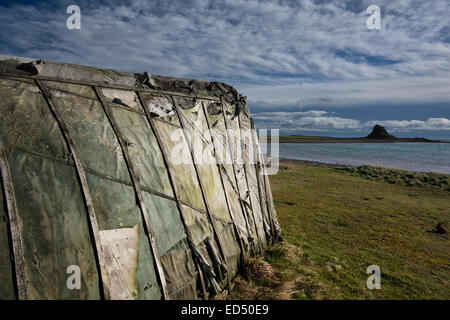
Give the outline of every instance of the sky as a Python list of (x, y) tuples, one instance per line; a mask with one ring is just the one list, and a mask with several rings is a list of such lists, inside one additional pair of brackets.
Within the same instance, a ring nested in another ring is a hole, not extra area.
[[(141, 0), (89, 1), (0, 1), (0, 54), (4, 54), (107, 68), (130, 72), (140, 72), (224, 82), (234, 86), (245, 96), (258, 128), (279, 129), (281, 134), (324, 135), (340, 137), (367, 136), (374, 124), (383, 124), (391, 134), (401, 137), (450, 138), (450, 0), (417, 1), (413, 0), (289, 0), (257, 1), (253, 0), (147, 1)], [(79, 5), (81, 13), (81, 29), (69, 30), (66, 25), (68, 5)], [(381, 14), (381, 29), (369, 29), (366, 23), (371, 14), (366, 11), (370, 5), (379, 5)]]

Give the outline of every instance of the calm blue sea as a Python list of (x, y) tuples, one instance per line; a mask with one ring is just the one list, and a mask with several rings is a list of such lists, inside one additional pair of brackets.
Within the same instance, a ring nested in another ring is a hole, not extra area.
[(366, 164), (424, 172), (438, 172), (450, 174), (450, 143), (342, 143), (307, 143), (303, 144), (297, 143), (280, 143), (279, 150), (280, 157), (285, 158), (316, 161), (328, 163), (351, 165), (361, 165)]

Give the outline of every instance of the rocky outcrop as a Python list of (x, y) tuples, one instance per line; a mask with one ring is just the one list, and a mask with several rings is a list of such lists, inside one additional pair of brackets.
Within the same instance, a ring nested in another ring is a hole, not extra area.
[(367, 136), (367, 138), (374, 139), (395, 139), (396, 137), (388, 133), (386, 129), (383, 126), (376, 124), (373, 129), (371, 133)]

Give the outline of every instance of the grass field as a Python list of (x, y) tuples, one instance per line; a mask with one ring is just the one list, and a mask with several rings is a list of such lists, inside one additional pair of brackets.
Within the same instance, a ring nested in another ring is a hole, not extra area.
[[(263, 258), (249, 260), (243, 275), (238, 277), (232, 297), (236, 299), (450, 299), (450, 245), (448, 236), (432, 232), (438, 222), (444, 222), (447, 227), (450, 220), (450, 176), (437, 174), (428, 175), (366, 166), (361, 168), (329, 168), (301, 165), (294, 162), (283, 162), (280, 172), (270, 178), (275, 205), (285, 241), (268, 250)], [(370, 290), (365, 287), (368, 276), (366, 272), (368, 265), (378, 265), (381, 270), (381, 290)]]

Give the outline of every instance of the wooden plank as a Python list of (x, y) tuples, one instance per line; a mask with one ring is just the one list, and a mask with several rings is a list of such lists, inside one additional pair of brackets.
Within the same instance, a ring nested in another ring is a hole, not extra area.
[[(251, 196), (251, 192), (250, 185), (248, 181), (248, 174), (245, 162), (245, 158), (244, 160), (243, 166), (244, 172), (244, 174), (247, 186), (249, 200), (253, 217), (253, 221), (255, 225), (255, 228), (256, 234), (259, 240), (258, 242), (260, 249), (260, 253), (262, 254), (263, 252), (262, 241), (259, 234), (257, 224), (256, 225), (255, 209), (254, 211), (255, 206), (253, 206)], [(241, 126), (241, 113), (239, 113), (238, 116), (239, 130), (243, 129)], [(261, 214), (262, 216), (262, 211)]]
[(57, 111), (46, 88), (41, 83), (39, 79), (35, 79), (35, 82), (44, 96), (50, 110), (56, 119), (64, 137), (65, 138), (74, 161), (76, 171), (81, 184), (82, 191), (88, 213), (90, 230), (94, 241), (94, 248), (98, 270), (102, 282), (99, 284), (102, 298), (106, 299), (110, 298), (109, 282), (107, 277), (106, 266), (106, 258), (100, 241), (98, 225), (93, 203), (86, 176), (79, 154), (71, 137), (64, 121)]
[(172, 96), (172, 102), (175, 108), (175, 111), (178, 116), (181, 126), (183, 129), (183, 133), (186, 140), (189, 146), (190, 152), (191, 157), (199, 184), (201, 191), (210, 222), (212, 226), (214, 235), (218, 243), (220, 252), (224, 260), (227, 267), (227, 279), (229, 288), (231, 288), (230, 269), (228, 266), (229, 265), (223, 248), (223, 244), (221, 239), (217, 231), (214, 219), (213, 219), (209, 203), (206, 194), (202, 180), (200, 176), (199, 169), (194, 157), (192, 144), (190, 143), (185, 131), (186, 125), (185, 120)]
[[(178, 209), (180, 213), (180, 218), (184, 227), (188, 241), (191, 244), (193, 244), (192, 235), (187, 225), (183, 215), (183, 208), (182, 203), (179, 198), (178, 192), (175, 186), (174, 179), (176, 179), (170, 165), (168, 161), (168, 155), (163, 143), (154, 123), (154, 119), (152, 118), (148, 109), (144, 104), (144, 100), (140, 92), (137, 91), (137, 93), (140, 103), (144, 110), (146, 114), (148, 122), (153, 133), (157, 141), (157, 143), (162, 155), (163, 161), (168, 173), (169, 181), (171, 185)], [(199, 275), (201, 283), (203, 296), (204, 300), (208, 297), (204, 280), (203, 273), (195, 257), (196, 257), (195, 252), (192, 252), (193, 259)], [(189, 245), (191, 251), (194, 249)]]
[[(261, 177), (265, 173), (260, 171), (261, 162), (257, 160), (255, 164), (257, 179), (258, 189), (260, 200), (261, 209), (263, 214), (264, 214), (264, 207), (267, 211), (271, 230), (270, 234), (272, 238), (272, 244), (275, 238), (274, 233), (274, 227), (271, 213), (267, 205), (267, 196), (266, 191), (264, 185), (264, 191), (265, 195), (263, 200), (262, 194), (263, 190), (260, 184), (265, 184)], [(254, 134), (252, 131), (252, 138), (253, 142), (257, 148), (257, 156), (262, 159), (262, 154), (259, 147), (259, 141), (257, 140), (256, 131)], [(251, 129), (256, 130), (253, 118), (250, 117)], [(263, 217), (264, 220), (264, 215)]]
[[(224, 99), (222, 97), (221, 101), (221, 105), (224, 121), (226, 131), (227, 135), (229, 151), (231, 156), (232, 164), (233, 171), (236, 183), (237, 193), (238, 191), (239, 203), (240, 203), (243, 215), (246, 222), (247, 229), (249, 236), (253, 236), (252, 235), (249, 223), (247, 217), (245, 209), (240, 196), (240, 189), (237, 177), (236, 170), (236, 164), (231, 147), (231, 142), (230, 144), (231, 139), (229, 135), (228, 128), (228, 124), (225, 109)], [(255, 226), (255, 232), (257, 232), (256, 225)]]
[[(213, 147), (213, 152), (215, 156), (217, 166), (220, 176), (221, 183), (224, 194), (226, 200), (228, 211), (231, 217), (233, 222), (233, 226), (239, 246), (242, 254), (241, 257), (245, 260), (246, 254), (242, 241), (242, 236), (239, 231), (235, 223), (235, 218), (231, 209), (227, 193), (225, 189), (223, 174), (221, 167), (221, 163), (216, 150), (214, 138), (213, 133), (210, 134)], [(202, 101), (202, 108), (205, 119), (207, 123), (208, 130), (211, 132), (211, 126), (210, 128), (209, 118), (204, 104)], [(229, 289), (231, 294), (231, 286)]]
[(95, 85), (93, 88), (104, 110), (122, 149), (127, 167), (131, 176), (134, 188), (138, 201), (144, 223), (144, 229), (148, 238), (155, 264), (157, 276), (161, 286), (163, 298), (167, 301), (169, 299), (166, 281), (155, 240), (155, 236), (150, 224), (149, 217), (142, 195), (142, 190), (139, 184), (139, 181), (136, 175), (129, 153), (128, 148), (122, 135), (121, 131), (116, 122), (108, 104), (106, 102), (102, 93)]
[(102, 230), (99, 232), (102, 245), (108, 258), (107, 270), (110, 281), (110, 291), (112, 300), (135, 300), (138, 296), (138, 284), (136, 274), (139, 262), (139, 228), (137, 223), (133, 228), (122, 228), (110, 230)]
[[(84, 166), (84, 170), (90, 174), (95, 175), (103, 179), (112, 181), (123, 184), (129, 186), (133, 186), (133, 183), (128, 181), (101, 173), (95, 170), (88, 167)], [(32, 151), (26, 150), (23, 148), (15, 146), (15, 149), (28, 154), (41, 158), (57, 162), (65, 165), (74, 167), (74, 165), (62, 159), (46, 155), (42, 155)], [(142, 190), (154, 195), (170, 200), (175, 201), (174, 197), (157, 191), (144, 186), (140, 186)], [(196, 210), (201, 211), (201, 209), (193, 207)]]
[(20, 227), (21, 224), (18, 212), (12, 179), (8, 162), (6, 149), (2, 140), (0, 138), (0, 168), (8, 215), (8, 226), (11, 237), (13, 253), (17, 296), (19, 300), (27, 300), (28, 298), (27, 279), (26, 281), (25, 266), (23, 245)]

